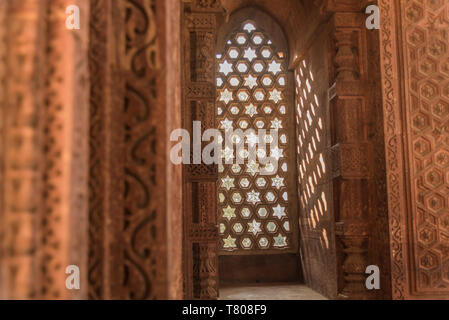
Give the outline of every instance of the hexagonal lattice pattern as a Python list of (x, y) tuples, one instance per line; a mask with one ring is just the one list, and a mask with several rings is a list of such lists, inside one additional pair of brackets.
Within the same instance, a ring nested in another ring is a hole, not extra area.
[[(285, 161), (288, 156), (287, 146), (289, 141), (287, 122), (287, 114), (288, 106), (284, 92), (287, 85), (287, 61), (284, 48), (280, 51), (271, 42), (268, 35), (251, 22), (245, 22), (239, 30), (229, 36), (223, 54), (217, 55), (217, 122), (224, 138), (225, 130), (236, 129), (248, 130), (254, 129), (255, 135), (250, 135), (248, 131), (244, 134), (244, 146), (239, 150), (224, 147), (221, 153), (223, 159), (234, 160), (233, 164), (225, 163), (219, 166), (218, 196), (220, 236), (220, 249), (228, 251), (241, 250), (276, 250), (289, 248), (292, 234), (290, 228), (287, 189), (287, 167)], [(267, 151), (270, 155), (279, 159), (279, 171), (266, 175), (261, 175), (261, 170), (269, 169), (269, 165), (257, 162), (267, 156)], [(257, 150), (258, 161), (250, 160), (249, 146), (257, 146), (258, 143), (266, 142), (269, 150)], [(267, 129), (267, 135), (263, 137), (264, 142), (259, 140), (258, 129)], [(230, 136), (234, 143), (241, 142), (239, 137)], [(277, 136), (278, 146), (269, 151)], [(237, 157), (243, 158), (243, 163), (235, 164)], [(272, 135), (269, 130), (278, 129), (277, 135)]]
[(449, 2), (442, 0), (433, 0), (417, 1), (413, 0), (404, 2), (404, 18), (402, 27), (405, 32), (404, 52), (408, 52), (412, 58), (407, 61), (405, 78), (406, 98), (409, 102), (403, 111), (407, 119), (404, 131), (408, 142), (406, 156), (406, 160), (411, 166), (410, 178), (411, 184), (411, 220), (418, 225), (410, 231), (413, 237), (410, 241), (412, 248), (417, 255), (410, 267), (415, 278), (417, 290), (440, 290), (449, 288), (449, 264), (447, 258), (449, 254), (449, 212), (448, 201), (449, 179), (449, 140), (447, 127), (449, 119), (449, 84), (446, 80), (449, 75), (449, 51), (446, 32), (437, 32), (434, 24), (427, 22), (437, 17), (446, 25), (449, 18)]

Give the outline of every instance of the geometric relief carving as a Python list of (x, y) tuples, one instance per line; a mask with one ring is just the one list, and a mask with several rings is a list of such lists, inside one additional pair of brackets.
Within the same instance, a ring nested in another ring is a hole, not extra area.
[(185, 24), (188, 29), (208, 29), (212, 28), (212, 29), (216, 28), (216, 17), (206, 13), (192, 13), (190, 14), (186, 14), (185, 17)]
[(199, 100), (191, 102), (192, 114), (193, 121), (201, 121), (201, 131), (203, 132), (209, 129), (215, 128), (215, 123), (214, 114), (215, 116), (214, 108), (215, 104), (210, 101)]
[(187, 97), (190, 98), (215, 98), (215, 88), (213, 84), (207, 83), (199, 83), (201, 84), (193, 83), (189, 84), (188, 85), (186, 90), (187, 92)]
[(211, 182), (192, 182), (192, 220), (195, 225), (199, 224), (202, 225), (215, 224), (216, 220), (215, 209), (214, 211), (215, 204), (211, 208), (210, 204), (216, 191), (215, 180)]
[(186, 198), (190, 199), (191, 207), (185, 209), (185, 237), (186, 245), (191, 251), (186, 252), (187, 255), (191, 255), (186, 263), (192, 267), (186, 270), (188, 296), (197, 299), (215, 299), (218, 295), (218, 271), (217, 242), (218, 232), (216, 224), (216, 203), (215, 199), (216, 189), (216, 179), (210, 179), (208, 181), (194, 179), (188, 184)]
[(201, 299), (211, 299), (211, 297), (218, 297), (218, 268), (217, 270), (218, 260), (217, 251), (215, 243), (200, 242), (198, 243), (193, 243), (193, 277), (195, 280), (193, 284), (193, 291), (194, 297)]
[(416, 282), (416, 292), (449, 292), (449, 282), (443, 278), (443, 265), (449, 258), (443, 247), (446, 232), (441, 227), (444, 216), (449, 213), (449, 207), (447, 201), (449, 197), (449, 177), (445, 168), (448, 163), (447, 153), (449, 148), (448, 140), (449, 128), (449, 98), (444, 96), (445, 74), (446, 62), (449, 58), (448, 44), (449, 16), (449, 4), (442, 2), (431, 2), (424, 4), (417, 2), (411, 2), (400, 6), (405, 20), (401, 30), (406, 36), (406, 42), (403, 53), (407, 67), (406, 97), (407, 101), (405, 113), (408, 119), (406, 127), (410, 151), (406, 159), (411, 167), (409, 180), (417, 182), (411, 184), (412, 201), (411, 206), (412, 220), (417, 220), (419, 212), (428, 216), (426, 223), (415, 228), (409, 227), (414, 239), (413, 245), (416, 256), (412, 261), (411, 270)]
[[(381, 35), (385, 134), (388, 183), (392, 279), (392, 293), (394, 298), (399, 299), (446, 296), (449, 291), (447, 272), (448, 261), (446, 219), (449, 209), (447, 204), (449, 183), (446, 164), (446, 155), (449, 146), (447, 108), (448, 103), (447, 76), (449, 9), (448, 1), (393, 1), (381, 1), (382, 24)], [(405, 76), (401, 78), (400, 61), (403, 61)], [(400, 87), (405, 88), (402, 96)]]
[(213, 165), (200, 164), (194, 165), (196, 164), (193, 164), (186, 167), (186, 174), (189, 178), (191, 181), (206, 180), (216, 180), (217, 174), (217, 166)]
[(192, 3), (192, 7), (193, 11), (202, 12), (202, 11), (211, 12), (219, 12), (223, 11), (223, 9), (221, 5), (221, 0), (193, 0)]
[(213, 82), (214, 68), (213, 70), (214, 62), (214, 55), (209, 49), (213, 47), (214, 37), (213, 32), (203, 31), (199, 30), (194, 33), (191, 33), (192, 40), (191, 53), (191, 82)]
[(357, 178), (366, 179), (371, 177), (372, 173), (372, 145), (369, 143), (340, 143), (332, 147), (331, 154), (332, 154), (333, 174), (333, 178), (340, 176), (343, 178)]
[[(207, 165), (203, 163), (198, 163), (191, 152), (190, 159), (190, 164), (183, 166), (184, 228), (184, 297), (192, 299), (216, 299), (218, 295), (218, 271), (217, 240), (218, 234), (216, 222), (216, 190), (217, 168), (215, 164)], [(202, 0), (191, 2), (190, 7), (192, 12), (187, 12), (188, 3), (184, 5), (183, 22), (184, 31), (183, 38), (185, 67), (183, 82), (184, 99), (183, 104), (183, 125), (193, 139), (201, 142), (201, 136), (195, 138), (194, 121), (201, 121), (201, 135), (205, 130), (215, 128), (215, 62), (216, 16), (213, 12), (221, 11), (220, 1), (208, 1)], [(201, 149), (207, 146), (211, 141), (202, 141)]]
[[(288, 115), (291, 110), (290, 87), (292, 83), (288, 80), (287, 67), (286, 48), (274, 46), (269, 34), (254, 22), (241, 21), (227, 34), (223, 44), (223, 51), (217, 54), (217, 98), (216, 102), (217, 122), (223, 141), (218, 170), (218, 208), (220, 241), (219, 242), (219, 254), (251, 254), (264, 251), (269, 253), (291, 251), (296, 247), (294, 240), (294, 213), (288, 194), (290, 186), (288, 179), (291, 161), (288, 145), (290, 141)], [(240, 129), (243, 134), (231, 136), (232, 143), (226, 140), (232, 129), (234, 133)], [(269, 155), (278, 161), (278, 167), (265, 161)], [(268, 145), (266, 149), (259, 147), (264, 141)], [(259, 129), (265, 130), (264, 137)], [(251, 158), (253, 152), (256, 157)]]
[[(190, 108), (189, 117), (185, 117), (188, 122), (186, 128), (194, 139), (193, 135), (197, 133), (193, 129), (193, 122), (198, 120), (201, 124), (201, 132), (199, 135), (209, 129), (215, 128), (215, 117), (214, 106), (215, 108), (214, 102), (203, 99), (199, 100), (187, 100), (187, 104)], [(217, 166), (213, 164), (207, 165), (203, 163), (199, 164), (194, 164), (193, 154), (191, 154), (190, 165), (186, 167), (186, 173), (190, 180), (216, 180), (217, 174)], [(201, 141), (201, 151), (211, 142), (209, 141)], [(197, 137), (200, 141), (201, 136)]]

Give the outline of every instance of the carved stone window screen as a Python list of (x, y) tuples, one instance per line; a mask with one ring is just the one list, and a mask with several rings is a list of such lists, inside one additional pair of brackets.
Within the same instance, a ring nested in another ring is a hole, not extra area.
[(325, 125), (319, 99), (314, 89), (315, 78), (313, 72), (305, 60), (302, 60), (295, 70), (295, 91), (296, 95), (295, 108), (296, 112), (297, 154), (298, 182), (298, 195), (300, 200), (301, 210), (300, 219), (301, 230), (307, 233), (315, 233), (320, 240), (322, 248), (329, 249), (329, 233), (320, 222), (322, 218), (328, 216), (328, 196), (321, 186), (327, 180), (328, 170), (323, 150), (325, 145)]
[(305, 53), (302, 59), (297, 62), (294, 75), (295, 91), (296, 152), (297, 166), (297, 193), (299, 201), (299, 219), (301, 255), (305, 280), (310, 287), (327, 296), (335, 296), (337, 279), (336, 270), (333, 199), (332, 190), (332, 165), (329, 159), (330, 141), (329, 110), (327, 99), (328, 85), (325, 76), (327, 69), (324, 61), (326, 53)]
[[(288, 119), (290, 115), (291, 103), (289, 86), (287, 48), (276, 47), (269, 35), (254, 21), (245, 20), (228, 33), (221, 53), (217, 54), (216, 70), (217, 74), (217, 123), (223, 138), (223, 148), (220, 156), (223, 164), (218, 166), (219, 176), (217, 185), (218, 196), (219, 249), (221, 254), (277, 253), (296, 250), (295, 224), (294, 217), (296, 213), (290, 204), (292, 202), (288, 174), (294, 168), (289, 147), (290, 139), (289, 130), (291, 126)], [(248, 132), (251, 128), (257, 137), (259, 129), (266, 129), (266, 155), (278, 158), (278, 170), (269, 175), (261, 175), (260, 170), (265, 167), (257, 160), (253, 161), (248, 158), (247, 152), (251, 151), (255, 137)], [(226, 148), (224, 141), (227, 130), (241, 129), (244, 133), (244, 147)], [(275, 137), (270, 130), (277, 130), (277, 146), (271, 142)], [(236, 164), (237, 155), (243, 157), (243, 164)], [(226, 159), (233, 163), (227, 165)]]

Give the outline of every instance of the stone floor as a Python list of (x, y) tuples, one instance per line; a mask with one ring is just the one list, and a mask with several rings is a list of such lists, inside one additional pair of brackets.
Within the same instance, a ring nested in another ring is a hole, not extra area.
[(232, 286), (220, 288), (220, 300), (325, 300), (328, 299), (302, 284), (253, 284), (255, 285), (237, 286)]

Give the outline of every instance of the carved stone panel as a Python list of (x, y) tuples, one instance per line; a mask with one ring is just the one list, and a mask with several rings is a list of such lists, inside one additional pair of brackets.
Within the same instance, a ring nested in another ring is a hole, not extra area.
[[(192, 153), (190, 157), (191, 163), (183, 166), (183, 204), (184, 234), (184, 297), (192, 299), (214, 299), (218, 297), (218, 266), (217, 243), (216, 189), (217, 169), (216, 164), (206, 165)], [(215, 53), (216, 31), (216, 12), (221, 10), (220, 1), (193, 1), (183, 6), (182, 25), (183, 60), (185, 65), (183, 79), (183, 128), (189, 132), (192, 141), (200, 141), (204, 130), (215, 128)], [(199, 133), (194, 127), (194, 122), (201, 122)], [(202, 148), (209, 143), (199, 142)]]
[(448, 12), (449, 4), (444, 1), (419, 2), (415, 1), (381, 1), (382, 23), (381, 37), (385, 135), (389, 200), (393, 297), (397, 299), (442, 297), (446, 297), (449, 292), (448, 268), (449, 264), (447, 218), (449, 213), (447, 204), (448, 194), (447, 165), (449, 99), (447, 63), (449, 52), (447, 48), (449, 20)]
[[(389, 277), (388, 248), (386, 244), (386, 224), (387, 218), (384, 198), (386, 193), (383, 182), (385, 178), (382, 172), (374, 169), (383, 167), (377, 164), (383, 160), (382, 134), (378, 132), (381, 127), (378, 96), (380, 92), (379, 83), (380, 76), (375, 61), (379, 59), (379, 53), (375, 50), (377, 30), (368, 30), (365, 26), (366, 15), (359, 13), (363, 3), (356, 1), (334, 2), (328, 9), (333, 11), (332, 24), (332, 33), (333, 44), (330, 57), (335, 69), (329, 68), (332, 91), (336, 93), (331, 96), (332, 140), (332, 148), (329, 153), (332, 160), (332, 169), (337, 241), (337, 249), (339, 276), (338, 286), (339, 298), (381, 299), (389, 297)], [(368, 265), (377, 265), (381, 271), (381, 290), (368, 290), (365, 286), (365, 271)]]
[(181, 297), (181, 195), (178, 188), (181, 178), (181, 167), (172, 165), (169, 158), (169, 131), (180, 127), (179, 74), (179, 16), (173, 13), (180, 9), (178, 1), (130, 0), (91, 0), (92, 20), (90, 27), (91, 44), (89, 65), (92, 77), (95, 81), (91, 86), (90, 141), (89, 220), (90, 224), (89, 279), (89, 297), (93, 299), (177, 299)]

